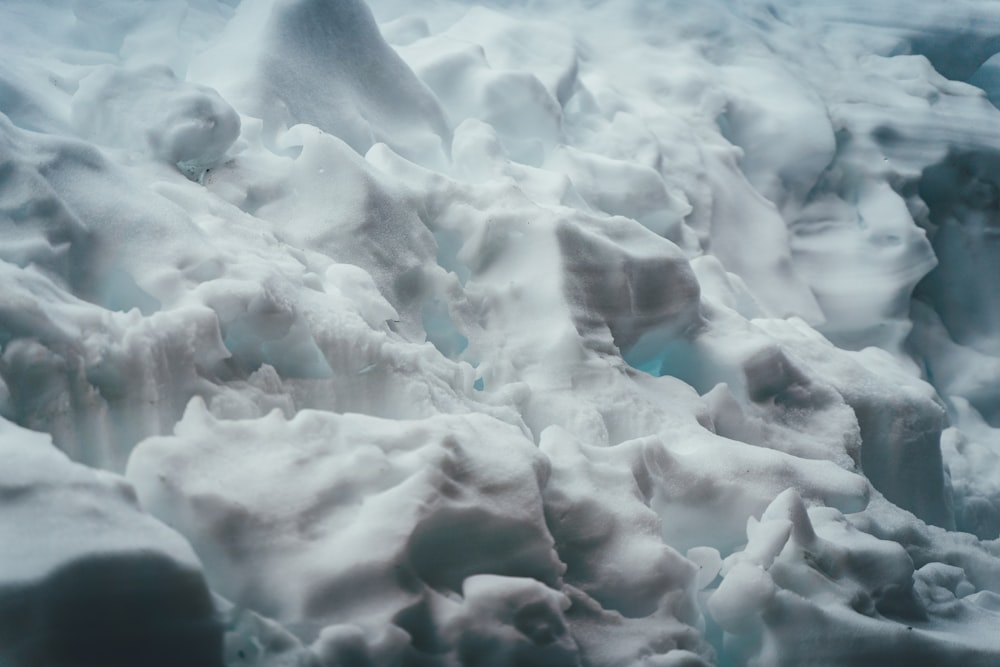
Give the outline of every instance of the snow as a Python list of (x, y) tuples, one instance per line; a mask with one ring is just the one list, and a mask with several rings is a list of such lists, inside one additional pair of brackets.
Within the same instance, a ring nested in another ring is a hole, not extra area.
[(1000, 145), (995, 134), (1000, 15), (992, 2), (744, 2), (365, 0), (8, 0), (0, 6), (0, 664), (13, 665), (611, 666), (997, 664), (1000, 603), (1000, 301), (996, 296)]
[(140, 509), (134, 488), (119, 476), (71, 462), (45, 435), (24, 429), (0, 420), (0, 497), (4, 501), (0, 522), (0, 655), (7, 664), (85, 664), (128, 665), (141, 653), (146, 664), (163, 666), (180, 662), (203, 665), (221, 665), (222, 630), (216, 621), (211, 598), (202, 576), (200, 563), (184, 538)]

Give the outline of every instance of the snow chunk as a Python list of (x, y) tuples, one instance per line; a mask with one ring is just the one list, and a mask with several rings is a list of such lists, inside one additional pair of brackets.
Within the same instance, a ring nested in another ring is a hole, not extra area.
[(181, 663), (208, 667), (221, 666), (222, 631), (215, 619), (213, 602), (202, 578), (197, 558), (180, 535), (140, 511), (133, 487), (118, 476), (74, 464), (53, 447), (48, 436), (25, 430), (0, 418), (0, 496), (5, 510), (0, 514), (0, 660), (9, 664), (97, 664), (120, 667), (140, 662), (158, 667)]
[[(277, 412), (260, 420), (216, 421), (197, 398), (189, 407), (174, 436), (145, 440), (134, 451), (126, 473), (136, 484), (144, 506), (189, 536), (206, 565), (211, 583), (229, 597), (282, 620), (328, 624), (347, 622), (383, 624), (425, 598), (461, 590), (464, 579), (479, 574), (533, 577), (554, 586), (563, 572), (541, 513), (540, 484), (548, 474), (545, 461), (517, 429), (483, 416), (443, 417), (411, 422), (304, 411), (288, 422)], [(264, 460), (274, 483), (262, 483), (258, 473)], [(300, 574), (292, 581), (281, 575), (291, 567)]]
[(73, 122), (83, 135), (103, 145), (150, 153), (157, 158), (176, 165), (191, 178), (196, 179), (223, 158), (240, 134), (240, 119), (236, 112), (212, 89), (178, 80), (171, 70), (165, 67), (149, 66), (139, 69), (125, 69), (106, 66), (96, 70), (82, 81), (73, 101)]
[(574, 667), (581, 664), (575, 643), (569, 632), (564, 613), (571, 604), (569, 598), (531, 579), (517, 579), (492, 575), (479, 575), (467, 578), (463, 584), (463, 605), (444, 632), (452, 636), (461, 664), (484, 664), (493, 667)]

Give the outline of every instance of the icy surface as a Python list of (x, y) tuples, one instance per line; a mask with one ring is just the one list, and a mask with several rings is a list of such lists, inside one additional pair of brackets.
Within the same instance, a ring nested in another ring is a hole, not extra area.
[(1000, 260), (1000, 10), (989, 0), (951, 2), (565, 1), (506, 2), (367, 0), (6, 0), (0, 13), (0, 663), (21, 666), (172, 665), (578, 667), (997, 665), (1000, 660)]

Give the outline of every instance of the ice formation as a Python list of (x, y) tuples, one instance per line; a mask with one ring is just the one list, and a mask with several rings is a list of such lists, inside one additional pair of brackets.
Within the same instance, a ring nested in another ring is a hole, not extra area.
[(998, 665), (1000, 657), (1000, 363), (1000, 138), (1000, 7), (987, 0), (952, 2), (589, 0), (516, 2), (456, 0), (6, 0), (0, 6), (0, 658), (2, 666), (600, 667)]

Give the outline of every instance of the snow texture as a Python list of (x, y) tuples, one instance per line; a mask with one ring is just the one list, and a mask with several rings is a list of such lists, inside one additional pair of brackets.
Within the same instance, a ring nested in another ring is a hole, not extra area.
[(0, 6), (0, 658), (2, 666), (575, 667), (996, 666), (1000, 657), (1000, 303), (1000, 6), (987, 0), (949, 2), (592, 0), (513, 2), (350, 0), (5, 0)]

